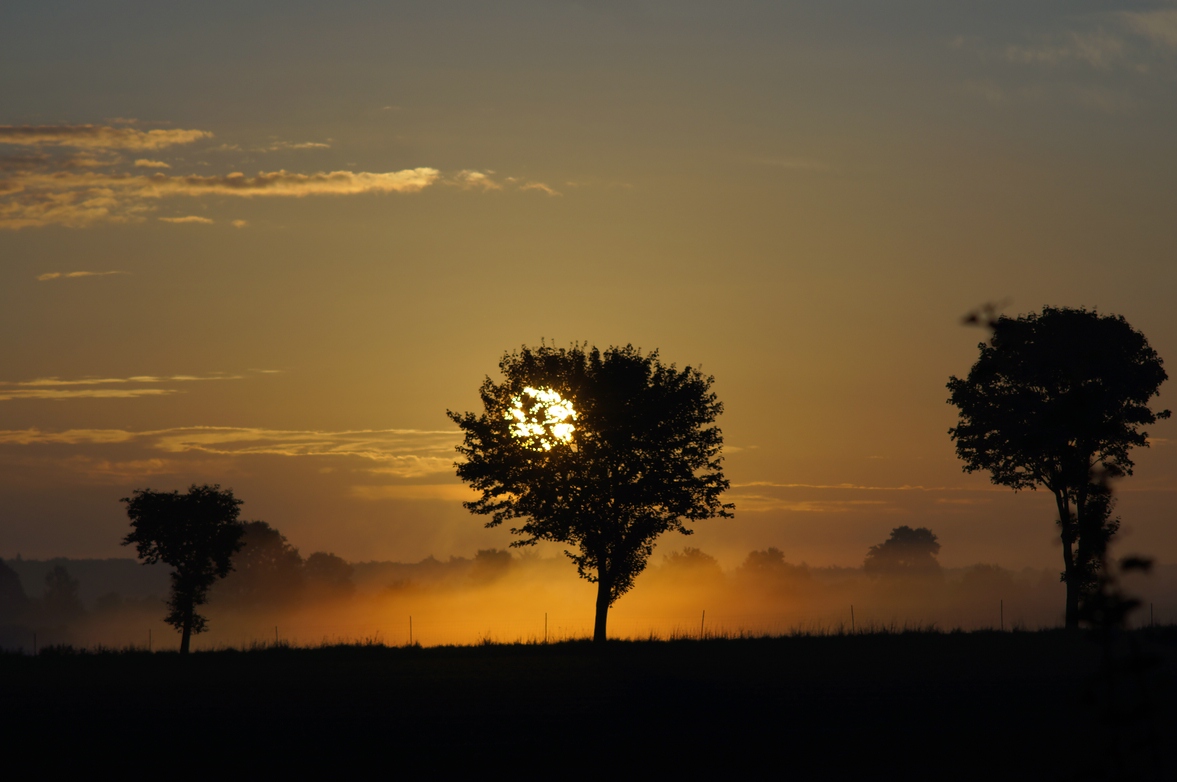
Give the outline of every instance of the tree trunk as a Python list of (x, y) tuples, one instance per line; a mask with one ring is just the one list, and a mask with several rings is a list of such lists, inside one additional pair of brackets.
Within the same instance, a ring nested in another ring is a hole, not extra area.
[(185, 618), (182, 631), (182, 636), (180, 650), (180, 654), (188, 654), (190, 650), (190, 643), (193, 620), (191, 614), (187, 614)]
[(593, 640), (594, 644), (603, 644), (607, 639), (606, 631), (607, 615), (610, 603), (611, 588), (603, 573), (598, 575), (598, 589)]
[(1073, 548), (1074, 532), (1072, 528), (1075, 523), (1070, 517), (1069, 503), (1064, 495), (1056, 491), (1056, 503), (1059, 511), (1060, 527), (1060, 535), (1063, 546), (1064, 572), (1064, 581), (1066, 589), (1065, 616), (1065, 629), (1070, 630), (1078, 630), (1079, 598), (1079, 588)]

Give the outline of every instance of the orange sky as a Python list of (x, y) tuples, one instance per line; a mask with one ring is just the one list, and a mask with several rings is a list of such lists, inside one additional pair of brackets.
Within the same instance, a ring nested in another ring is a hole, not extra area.
[[(444, 411), (475, 409), (478, 386), (506, 350), (547, 340), (635, 345), (716, 376), (736, 519), (702, 522), (690, 543), (736, 565), (751, 548), (780, 547), (792, 562), (855, 564), (896, 525), (929, 526), (940, 536), (944, 564), (1060, 565), (1048, 497), (991, 487), (983, 475), (963, 475), (948, 437), (947, 377), (968, 372), (984, 333), (960, 325), (961, 315), (986, 302), (1004, 302), (1009, 315), (1058, 304), (1123, 314), (1165, 359), (1177, 360), (1177, 151), (1177, 5), (1170, 2), (1038, 4), (995, 2), (964, 9), (949, 4), (585, 2), (395, 4), (211, 3), (182, 10), (141, 3), (8, 4), (0, 14), (0, 557), (127, 556), (122, 498), (135, 488), (169, 490), (210, 481), (234, 488), (246, 517), (268, 520), (305, 553), (325, 549), (354, 560), (461, 556), (511, 540), (464, 511), (452, 464), (458, 435)], [(1137, 474), (1119, 486), (1124, 548), (1177, 562), (1171, 500), (1177, 487), (1177, 424), (1153, 427), (1154, 447), (1137, 453)], [(1157, 405), (1174, 407), (1168, 385)]]

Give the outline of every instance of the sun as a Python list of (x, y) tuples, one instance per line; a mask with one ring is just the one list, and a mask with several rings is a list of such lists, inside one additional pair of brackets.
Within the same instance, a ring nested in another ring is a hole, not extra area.
[(521, 394), (513, 397), (505, 416), (511, 423), (511, 434), (521, 439), (530, 448), (547, 451), (559, 444), (566, 444), (572, 441), (577, 414), (570, 400), (565, 399), (553, 389), (526, 387)]

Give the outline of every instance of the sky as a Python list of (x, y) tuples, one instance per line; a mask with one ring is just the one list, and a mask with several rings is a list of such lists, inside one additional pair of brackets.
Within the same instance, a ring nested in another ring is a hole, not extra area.
[[(714, 377), (735, 517), (697, 522), (695, 536), (664, 539), (660, 551), (696, 545), (733, 567), (751, 550), (777, 546), (792, 563), (855, 565), (897, 525), (928, 526), (939, 536), (945, 566), (1062, 567), (1049, 494), (1011, 491), (962, 470), (947, 432), (956, 419), (944, 384), (967, 373), (986, 334), (961, 318), (989, 302), (1011, 316), (1060, 305), (1123, 315), (1163, 357), (1177, 362), (1177, 2), (589, 2), (72, 2), (13, 0), (0, 6), (0, 557), (127, 557), (124, 498), (137, 488), (164, 491), (217, 482), (243, 500), (242, 518), (267, 520), (304, 553), (327, 550), (354, 561), (465, 556), (512, 541), (460, 506), (470, 495), (453, 473), (458, 432), (445, 413), (478, 409), (477, 389), (505, 352), (535, 344), (633, 345)], [(1177, 423), (1151, 426), (1152, 447), (1135, 451), (1136, 473), (1116, 487), (1123, 527), (1119, 550), (1176, 562)], [(1174, 406), (1170, 380), (1153, 409)]]

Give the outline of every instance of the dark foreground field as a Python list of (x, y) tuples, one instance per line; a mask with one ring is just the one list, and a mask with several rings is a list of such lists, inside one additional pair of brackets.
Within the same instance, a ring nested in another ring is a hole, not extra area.
[[(186, 659), (172, 653), (64, 653), (0, 656), (3, 741), (6, 767), (26, 766), (49, 774), (64, 764), (120, 768), (126, 775), (168, 777), (198, 768), (231, 778), (252, 770), (269, 776), (292, 768), (364, 776), (420, 772), (448, 777), (465, 770), (494, 778), (524, 776), (626, 778), (673, 770), (694, 778), (714, 772), (822, 779), (1002, 779), (1171, 778), (1177, 734), (1172, 706), (1177, 659), (1177, 629), (1167, 628), (1136, 636), (1149, 655), (1116, 655), (1118, 669), (1108, 676), (1100, 643), (1064, 633), (915, 633), (666, 642), (612, 642), (602, 650), (583, 642), (420, 649), (360, 646), (195, 653)], [(1118, 767), (1138, 776), (1112, 775)]]

